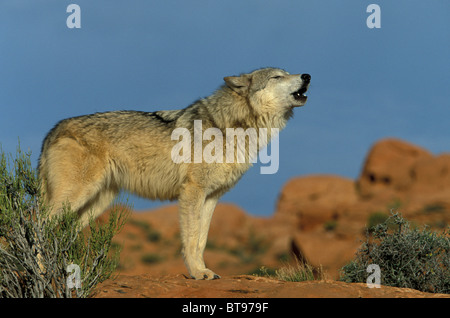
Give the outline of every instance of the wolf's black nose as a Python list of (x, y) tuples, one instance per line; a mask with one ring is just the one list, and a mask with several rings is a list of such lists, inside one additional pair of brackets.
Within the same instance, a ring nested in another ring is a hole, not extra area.
[(311, 76), (310, 75), (305, 73), (306, 74), (302, 74), (301, 77), (301, 78), (304, 82), (309, 83), (311, 79)]

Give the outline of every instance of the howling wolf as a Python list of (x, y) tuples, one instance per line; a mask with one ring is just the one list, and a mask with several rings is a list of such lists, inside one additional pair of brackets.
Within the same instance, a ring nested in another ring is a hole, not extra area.
[[(307, 74), (292, 75), (279, 68), (265, 68), (237, 76), (225, 77), (223, 85), (211, 95), (195, 102), (186, 108), (178, 110), (149, 112), (133, 111), (115, 111), (81, 116), (62, 120), (50, 131), (44, 140), (38, 167), (45, 200), (51, 209), (51, 216), (61, 213), (63, 204), (69, 204), (72, 210), (77, 212), (83, 225), (87, 225), (90, 217), (97, 217), (109, 206), (121, 189), (149, 199), (179, 200), (179, 215), (183, 257), (190, 276), (195, 279), (215, 279), (220, 277), (205, 266), (203, 258), (211, 217), (219, 198), (236, 184), (243, 174), (250, 168), (249, 145), (242, 143), (233, 143), (235, 154), (243, 153), (246, 160), (238, 162), (223, 159), (219, 161), (173, 160), (173, 151), (179, 140), (174, 140), (172, 133), (180, 127), (194, 135), (194, 121), (201, 121), (202, 133), (211, 127), (225, 135), (227, 128), (246, 129), (253, 128), (258, 133), (261, 128), (266, 128), (269, 135), (266, 141), (270, 141), (272, 131), (284, 128), (295, 107), (304, 106), (308, 97), (304, 95), (310, 84), (311, 75)], [(195, 153), (195, 140), (191, 137), (191, 156)], [(258, 151), (267, 144), (261, 141), (257, 147)], [(203, 139), (200, 144), (204, 148), (209, 143)], [(228, 152), (222, 151), (223, 157)]]

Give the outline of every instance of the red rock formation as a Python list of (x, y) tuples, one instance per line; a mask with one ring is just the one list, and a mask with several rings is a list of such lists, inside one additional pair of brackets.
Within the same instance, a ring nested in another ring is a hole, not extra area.
[(361, 174), (357, 181), (358, 185), (359, 193), (363, 198), (369, 198), (378, 195), (383, 195), (383, 192), (389, 192), (408, 191), (416, 179), (413, 169), (419, 160), (428, 160), (433, 157), (429, 152), (419, 147), (397, 139), (384, 139), (374, 145), (368, 154), (364, 163)]

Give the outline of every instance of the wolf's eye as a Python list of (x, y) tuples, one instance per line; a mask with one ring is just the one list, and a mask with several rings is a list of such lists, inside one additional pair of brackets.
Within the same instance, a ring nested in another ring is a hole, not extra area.
[(274, 76), (270, 78), (274, 79), (279, 79), (283, 77), (281, 76)]

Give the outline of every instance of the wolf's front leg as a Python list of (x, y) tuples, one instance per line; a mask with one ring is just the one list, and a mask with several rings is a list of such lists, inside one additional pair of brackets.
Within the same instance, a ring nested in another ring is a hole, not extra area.
[[(199, 253), (197, 257), (201, 259), (202, 264), (204, 265), (204, 260), (203, 256), (207, 241), (210, 224), (215, 208), (219, 198), (217, 197), (207, 197), (200, 212), (200, 227), (199, 240), (197, 252)], [(220, 278), (220, 276), (210, 271), (210, 275), (208, 275), (208, 279), (216, 279)]]
[(203, 258), (203, 253), (206, 243), (207, 233), (209, 229), (209, 223), (217, 200), (207, 199), (204, 190), (195, 185), (188, 184), (184, 188), (179, 199), (179, 208), (180, 228), (182, 244), (182, 252), (186, 266), (191, 277), (195, 279), (215, 279), (220, 277), (212, 271), (206, 268)]

